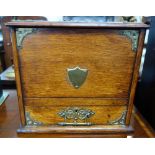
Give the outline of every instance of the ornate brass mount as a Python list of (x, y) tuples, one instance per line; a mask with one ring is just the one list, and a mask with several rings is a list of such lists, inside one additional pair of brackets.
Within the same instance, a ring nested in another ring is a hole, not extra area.
[(27, 126), (40, 126), (44, 124), (42, 123), (32, 119), (29, 112), (26, 112), (25, 116), (26, 114), (26, 122)]
[(111, 125), (125, 125), (126, 115), (127, 112), (125, 112), (127, 111), (123, 112), (120, 118), (116, 120), (109, 123)]
[(37, 31), (37, 29), (35, 28), (18, 28), (16, 31), (16, 36), (17, 48), (20, 49), (22, 48), (22, 43), (24, 39), (26, 36), (31, 34)]
[[(69, 125), (74, 126), (89, 126), (94, 124), (90, 122), (87, 122), (87, 119), (91, 117), (91, 116), (95, 114), (96, 113), (91, 110), (82, 108), (74, 107), (70, 107), (66, 109), (59, 112), (58, 114), (59, 116), (64, 118), (64, 122), (59, 122), (58, 125), (65, 126)], [(70, 120), (73, 120), (73, 122), (66, 122)], [(78, 122), (78, 121), (82, 121), (83, 122)]]
[[(20, 49), (22, 48), (22, 43), (25, 37), (30, 34), (36, 32), (37, 28), (17, 28), (16, 31), (16, 38), (17, 48)], [(15, 21), (16, 22), (20, 22), (24, 21), (29, 22), (33, 22), (36, 20), (30, 20), (32, 19), (28, 20), (20, 20), (15, 18), (17, 17), (15, 17), (11, 20), (14, 22)], [(37, 21), (39, 21), (38, 19)]]
[(81, 68), (77, 66), (78, 67), (73, 68), (69, 68), (67, 69), (68, 77), (70, 82), (73, 86), (74, 88), (78, 89), (85, 81), (88, 73), (88, 69), (81, 69)]
[(125, 36), (131, 40), (132, 44), (132, 50), (136, 52), (137, 51), (138, 43), (139, 35), (139, 31), (133, 30), (121, 30), (120, 29), (119, 34)]

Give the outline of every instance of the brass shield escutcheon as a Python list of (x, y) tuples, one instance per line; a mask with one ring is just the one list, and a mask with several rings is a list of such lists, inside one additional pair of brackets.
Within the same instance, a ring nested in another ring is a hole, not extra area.
[(78, 89), (85, 81), (88, 73), (88, 69), (81, 69), (80, 67), (77, 67), (73, 68), (69, 68), (67, 69), (68, 75), (69, 80), (70, 82), (74, 87), (74, 88)]

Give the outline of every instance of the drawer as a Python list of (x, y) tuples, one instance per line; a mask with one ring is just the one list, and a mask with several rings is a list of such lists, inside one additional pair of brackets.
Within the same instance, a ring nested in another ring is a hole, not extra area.
[(125, 120), (127, 107), (125, 106), (75, 106), (69, 105), (71, 106), (26, 106), (25, 108), (26, 120), (26, 124), (29, 126), (42, 126), (51, 125), (70, 126), (81, 126), (100, 125), (125, 125)]
[(59, 28), (43, 29), (40, 28), (34, 33), (28, 35), (23, 39), (22, 47), (19, 52), (19, 67), (21, 79), (23, 96), (26, 97), (102, 97), (127, 98), (129, 94), (130, 88), (136, 53), (132, 49), (132, 44), (129, 38), (120, 34), (121, 30), (83, 29), (76, 28), (76, 29)]

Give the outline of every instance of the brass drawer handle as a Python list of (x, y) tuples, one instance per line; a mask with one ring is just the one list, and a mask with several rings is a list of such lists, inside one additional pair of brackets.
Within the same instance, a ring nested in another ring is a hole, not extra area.
[(58, 125), (63, 126), (89, 126), (94, 125), (94, 124), (90, 122), (82, 123), (75, 122), (71, 123), (63, 122), (59, 122)]
[(91, 110), (82, 108), (74, 107), (70, 107), (66, 109), (59, 112), (58, 114), (59, 116), (64, 118), (64, 122), (59, 122), (58, 125), (65, 126), (70, 126), (68, 125), (75, 126), (89, 126), (94, 124), (90, 122), (87, 122), (87, 119), (91, 117), (91, 116), (95, 114), (96, 113)]

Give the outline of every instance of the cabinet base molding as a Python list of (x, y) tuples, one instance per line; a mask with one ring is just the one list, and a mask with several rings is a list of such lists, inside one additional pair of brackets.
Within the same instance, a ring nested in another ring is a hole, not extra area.
[(29, 133), (37, 134), (42, 133), (53, 134), (53, 137), (105, 137), (103, 136), (107, 137), (108, 135), (114, 137), (111, 135), (116, 135), (116, 137), (123, 137), (132, 136), (132, 135), (134, 131), (132, 127), (133, 126), (126, 126), (114, 125), (116, 126), (108, 125), (96, 125), (88, 127), (80, 126), (76, 127), (68, 126), (65, 127), (64, 125), (63, 127), (55, 125), (51, 125), (53, 126), (39, 126), (41, 127), (29, 126), (22, 127), (16, 131), (20, 134), (25, 133)]

